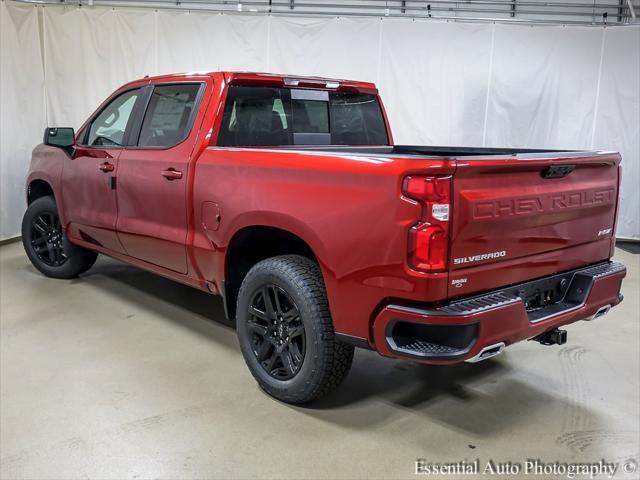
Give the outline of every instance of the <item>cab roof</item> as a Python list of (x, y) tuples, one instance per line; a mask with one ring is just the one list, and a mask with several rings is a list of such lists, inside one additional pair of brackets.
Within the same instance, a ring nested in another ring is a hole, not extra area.
[(374, 83), (321, 77), (251, 72), (223, 71), (216, 71), (214, 72), (188, 72), (184, 73), (168, 74), (144, 78), (132, 83), (136, 83), (143, 80), (144, 81), (152, 82), (161, 80), (182, 79), (196, 78), (205, 76), (214, 77), (222, 75), (227, 83), (231, 85), (259, 85), (275, 87), (309, 88), (313, 88), (344, 91), (356, 91), (356, 92), (377, 94), (378, 91)]

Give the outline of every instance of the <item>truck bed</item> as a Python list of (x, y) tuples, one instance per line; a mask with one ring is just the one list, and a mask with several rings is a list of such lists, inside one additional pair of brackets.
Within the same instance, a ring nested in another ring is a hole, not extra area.
[[(264, 147), (276, 155), (281, 150), (302, 156), (309, 155), (331, 157), (387, 157), (391, 162), (385, 162), (396, 189), (398, 171), (420, 174), (433, 171), (433, 161), (442, 160), (450, 169), (444, 174), (452, 177), (451, 186), (448, 249), (448, 298), (456, 298), (513, 284), (532, 278), (555, 274), (563, 268), (575, 268), (607, 259), (611, 254), (615, 221), (619, 155), (613, 152), (569, 150), (424, 146), (401, 145), (364, 147), (317, 146)], [(571, 263), (563, 266), (549, 260), (549, 255)], [(336, 165), (340, 180), (347, 183), (346, 173)], [(363, 170), (357, 179), (363, 183), (368, 171)], [(384, 169), (378, 167), (376, 171), (379, 176)]]
[(529, 156), (541, 159), (559, 157), (565, 158), (597, 155), (602, 152), (583, 150), (571, 150), (535, 149), (500, 147), (475, 147), (411, 145), (377, 146), (370, 147), (364, 146), (295, 146), (266, 147), (270, 149), (280, 149), (306, 151), (314, 151), (357, 154), (366, 155), (411, 156), (422, 157), (463, 158), (477, 157), (482, 158), (504, 156), (502, 157)]

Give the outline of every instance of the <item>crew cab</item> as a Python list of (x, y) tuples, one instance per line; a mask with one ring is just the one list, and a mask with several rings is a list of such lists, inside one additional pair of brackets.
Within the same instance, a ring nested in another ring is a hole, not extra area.
[(48, 277), (72, 278), (88, 270), (101, 253), (222, 297), (228, 318), (235, 319), (241, 352), (258, 385), (271, 395), (290, 404), (308, 402), (328, 393), (346, 377), (356, 346), (398, 359), (437, 364), (485, 360), (522, 339), (557, 345), (567, 341), (563, 325), (599, 317), (622, 300), (620, 289), (626, 267), (609, 259), (613, 257), (621, 157), (615, 152), (395, 145), (379, 94), (373, 83), (253, 73), (215, 72), (148, 77), (126, 84), (113, 93), (78, 130), (56, 127), (45, 129), (44, 142), (34, 149), (27, 185), (27, 207), (22, 228), (24, 248), (33, 265)]

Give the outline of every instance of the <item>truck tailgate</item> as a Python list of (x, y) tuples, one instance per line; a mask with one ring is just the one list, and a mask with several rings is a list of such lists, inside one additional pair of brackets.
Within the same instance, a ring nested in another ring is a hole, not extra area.
[(449, 295), (456, 296), (499, 287), (525, 279), (543, 276), (609, 258), (612, 245), (616, 210), (620, 155), (610, 152), (577, 152), (547, 156), (533, 154), (487, 158), (459, 158), (453, 180)]

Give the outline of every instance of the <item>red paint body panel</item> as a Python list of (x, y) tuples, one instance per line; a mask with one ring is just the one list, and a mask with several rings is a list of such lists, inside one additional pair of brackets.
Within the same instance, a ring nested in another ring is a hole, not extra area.
[[(189, 214), (188, 202), (190, 198), (189, 181), (192, 165), (192, 156), (199, 138), (204, 135), (200, 128), (205, 116), (213, 88), (213, 80), (209, 77), (191, 77), (185, 81), (169, 80), (169, 84), (201, 82), (207, 87), (203, 96), (190, 133), (184, 141), (170, 148), (124, 148), (120, 158), (120, 170), (117, 197), (119, 207), (117, 227), (118, 235), (128, 255), (185, 275), (188, 270), (186, 243), (187, 239)], [(182, 173), (182, 179), (171, 179), (164, 176), (162, 172), (170, 170)], [(156, 82), (160, 85), (166, 82)]]
[[(89, 240), (93, 243), (119, 253), (126, 253), (116, 234), (116, 222), (118, 215), (118, 210), (116, 198), (111, 189), (109, 183), (111, 176), (119, 176), (118, 167), (121, 148), (89, 148), (77, 147), (73, 161), (64, 161), (62, 172), (61, 187), (62, 195), (59, 199), (60, 206), (70, 220), (69, 227), (69, 236)], [(109, 171), (101, 170), (100, 166), (109, 166), (113, 169)]]
[[(578, 157), (510, 162), (505, 167), (504, 162), (487, 160), (458, 161), (454, 183), (455, 193), (454, 220), (452, 228), (451, 257), (461, 259), (483, 252), (507, 251), (506, 257), (477, 262), (477, 264), (513, 259), (587, 243), (612, 237), (617, 199), (618, 159), (616, 155), (582, 158)], [(563, 178), (541, 179), (541, 173), (547, 167), (559, 162), (579, 165), (572, 173)], [(452, 269), (457, 270), (468, 265), (453, 263)], [(608, 258), (608, 249), (604, 249), (602, 258)], [(607, 229), (605, 236), (598, 234)]]
[[(172, 75), (143, 79), (123, 86), (109, 98), (133, 87), (162, 83), (204, 82), (206, 86), (192, 130), (185, 141), (169, 149), (120, 148), (116, 149), (78, 148), (72, 159), (59, 149), (39, 145), (34, 152), (29, 182), (40, 179), (50, 183), (58, 201), (69, 240), (197, 288), (223, 291), (229, 270), (228, 253), (230, 242), (239, 231), (250, 226), (268, 226), (288, 231), (303, 240), (317, 258), (324, 278), (336, 332), (361, 338), (384, 354), (393, 355), (381, 340), (380, 331), (394, 314), (388, 304), (442, 305), (453, 299), (603, 261), (611, 257), (619, 178), (619, 154), (594, 153), (566, 156), (549, 155), (461, 157), (395, 153), (391, 148), (385, 153), (272, 148), (216, 148), (228, 83), (284, 86), (293, 78), (299, 80), (298, 88), (327, 88), (327, 83), (339, 82), (338, 89), (378, 94), (372, 83), (260, 74), (219, 72), (210, 74)], [(402, 195), (403, 181), (407, 175), (452, 175), (448, 270), (433, 274), (408, 267), (408, 230), (422, 218), (422, 205)], [(481, 332), (482, 342), (500, 338), (510, 343), (586, 316), (604, 300), (618, 303), (616, 286), (602, 279), (582, 310), (531, 326), (523, 323), (524, 307), (515, 305), (483, 315)], [(543, 179), (539, 172), (557, 163), (577, 165), (575, 170), (565, 178)], [(505, 256), (455, 264), (455, 258), (467, 258), (503, 250)], [(160, 173), (170, 168), (183, 172), (182, 179), (169, 180)], [(451, 318), (427, 319), (413, 315), (412, 322), (452, 322)], [(98, 166), (107, 160), (114, 165), (114, 172), (103, 173)], [(109, 174), (117, 178), (117, 189), (106, 186)]]
[(218, 230), (212, 231), (203, 229), (202, 208), (195, 208), (195, 239), (196, 259), (205, 277), (216, 281), (225, 278), (225, 254), (229, 241), (238, 230), (253, 225), (266, 225), (284, 229), (303, 239), (311, 248), (320, 264), (329, 296), (334, 323), (338, 331), (363, 338), (368, 337), (368, 322), (354, 319), (368, 319), (383, 298), (404, 298), (416, 301), (436, 301), (446, 297), (447, 274), (426, 274), (409, 269), (406, 264), (407, 230), (421, 214), (416, 203), (401, 196), (401, 180), (406, 174), (421, 171), (453, 172), (453, 162), (438, 160), (397, 159), (272, 150), (208, 148), (197, 161), (194, 188), (194, 205), (210, 202), (218, 204), (222, 220)]

